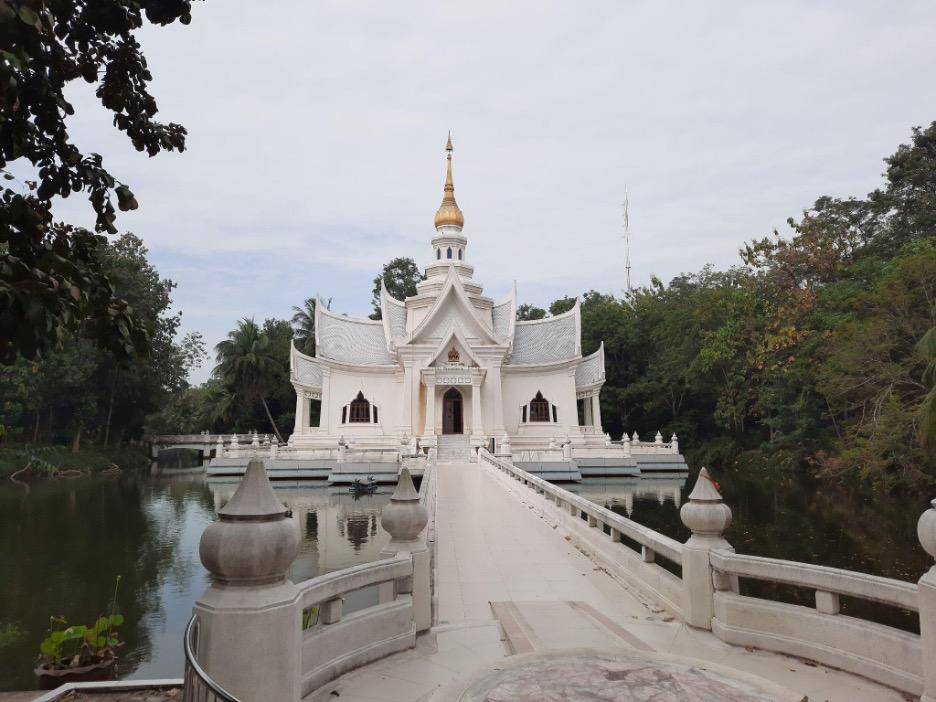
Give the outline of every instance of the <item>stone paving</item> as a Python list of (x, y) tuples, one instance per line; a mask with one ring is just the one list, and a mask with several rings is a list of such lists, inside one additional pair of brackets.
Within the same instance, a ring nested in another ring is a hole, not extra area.
[[(710, 634), (679, 623), (672, 616), (600, 569), (534, 511), (521, 486), (480, 463), (439, 464), (435, 577), (438, 627), (418, 640), (417, 647), (343, 676), (306, 699), (316, 702), (370, 702), (544, 700), (612, 700), (661, 699), (687, 701), (707, 699), (744, 700), (778, 699), (793, 702), (899, 702), (910, 698), (862, 678), (789, 657), (727, 645)], [(573, 659), (582, 672), (579, 687), (562, 685)], [(620, 685), (619, 676), (640, 684)], [(554, 682), (537, 686), (535, 680)]]

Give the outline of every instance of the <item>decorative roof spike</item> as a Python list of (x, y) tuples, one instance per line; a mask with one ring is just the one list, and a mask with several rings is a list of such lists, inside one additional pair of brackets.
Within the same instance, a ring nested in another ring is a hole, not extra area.
[(460, 229), (464, 226), (464, 217), (455, 200), (452, 170), (452, 157), (453, 147), (450, 132), (446, 144), (447, 158), (447, 170), (442, 203), (435, 216), (435, 225), (437, 229), (443, 226), (454, 226)]

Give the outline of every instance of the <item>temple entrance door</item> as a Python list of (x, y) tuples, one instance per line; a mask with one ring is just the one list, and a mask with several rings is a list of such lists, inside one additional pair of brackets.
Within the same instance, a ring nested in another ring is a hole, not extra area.
[(443, 397), (443, 421), (442, 434), (463, 434), (463, 398), (461, 393), (454, 387), (446, 391)]

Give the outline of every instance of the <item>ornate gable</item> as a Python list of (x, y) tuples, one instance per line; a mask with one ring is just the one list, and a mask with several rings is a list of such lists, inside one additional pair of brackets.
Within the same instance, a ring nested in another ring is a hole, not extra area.
[(446, 282), (428, 315), (412, 333), (410, 343), (431, 343), (436, 344), (442, 339), (447, 337), (453, 330), (457, 330), (465, 339), (475, 339), (484, 344), (498, 344), (502, 343), (479, 318), (453, 267), (449, 271)]

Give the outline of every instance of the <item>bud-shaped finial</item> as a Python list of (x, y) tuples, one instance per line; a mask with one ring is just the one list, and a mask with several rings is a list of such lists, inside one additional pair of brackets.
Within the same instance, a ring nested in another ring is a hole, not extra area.
[(262, 460), (253, 459), (231, 500), (218, 513), (219, 521), (212, 523), (202, 535), (199, 550), (202, 563), (212, 574), (215, 580), (230, 585), (251, 586), (285, 580), (289, 568), (299, 551), (299, 533), (290, 517), (289, 511), (276, 496), (266, 474)]
[(917, 532), (919, 540), (923, 548), (932, 558), (936, 559), (936, 499), (931, 501), (931, 507), (924, 512), (919, 519), (917, 527)]
[(695, 486), (689, 496), (689, 501), (683, 505), (680, 511), (680, 516), (684, 525), (692, 531), (693, 535), (714, 536), (720, 537), (731, 523), (732, 514), (730, 508), (724, 504), (717, 485), (704, 466), (700, 471)]
[(419, 495), (415, 488), (408, 468), (403, 467), (397, 485), (389, 503), (381, 510), (381, 526), (391, 535), (391, 543), (402, 543), (415, 541), (428, 522), (428, 513), (425, 506), (421, 504)]

